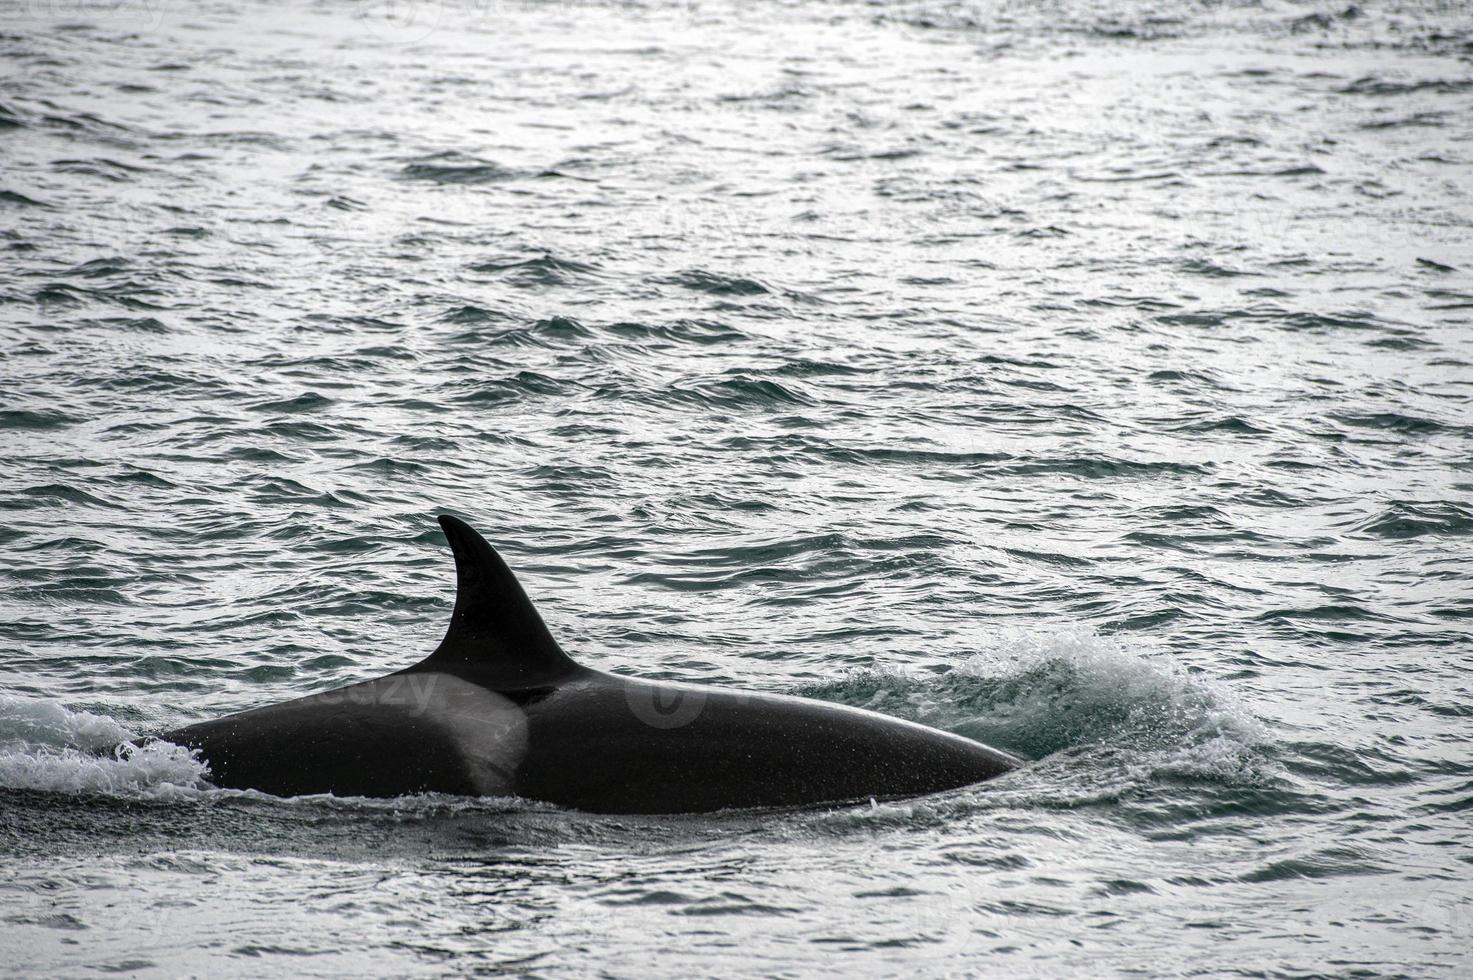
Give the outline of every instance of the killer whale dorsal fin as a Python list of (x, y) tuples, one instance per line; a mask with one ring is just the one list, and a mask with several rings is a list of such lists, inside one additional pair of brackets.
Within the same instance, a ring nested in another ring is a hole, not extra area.
[(438, 519), (454, 555), (457, 575), (457, 593), (450, 625), (438, 648), (419, 667), (468, 666), (498, 682), (510, 684), (535, 682), (559, 675), (577, 666), (560, 648), (510, 569), (486, 540), (461, 519), (441, 514)]

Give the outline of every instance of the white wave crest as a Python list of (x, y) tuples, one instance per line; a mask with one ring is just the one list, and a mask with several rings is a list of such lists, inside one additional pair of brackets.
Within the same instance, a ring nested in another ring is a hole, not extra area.
[(1191, 672), (1171, 657), (1152, 652), (1137, 641), (1101, 636), (1089, 630), (1038, 631), (1003, 630), (949, 673), (917, 675), (901, 671), (859, 671), (835, 682), (807, 687), (801, 693), (890, 713), (973, 737), (1035, 760), (1069, 750), (1085, 750), (1108, 746), (1156, 758), (1165, 768), (1207, 776), (1227, 776), (1248, 766), (1267, 737), (1264, 726), (1224, 683)]
[(0, 696), (0, 787), (75, 793), (93, 792), (167, 799), (197, 792), (203, 787), (207, 767), (185, 748), (165, 742), (151, 741), (135, 745), (126, 744), (138, 736), (124, 724), (105, 715), (70, 710), (59, 702)]
[(1257, 744), (1267, 738), (1262, 724), (1224, 683), (1190, 672), (1177, 659), (1151, 651), (1138, 641), (1101, 636), (1087, 629), (1056, 632), (1004, 631), (960, 667), (958, 685), (975, 689), (984, 710), (973, 721), (991, 728), (1012, 728), (1023, 738), (1051, 751), (1117, 737), (1141, 746), (1197, 748), (1204, 759), (1215, 753), (1206, 746), (1224, 740), (1237, 745)]

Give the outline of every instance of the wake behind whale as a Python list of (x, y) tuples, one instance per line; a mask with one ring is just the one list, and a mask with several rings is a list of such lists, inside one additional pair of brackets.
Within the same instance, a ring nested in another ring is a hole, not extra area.
[(414, 666), (370, 681), (177, 729), (160, 737), (199, 752), (215, 785), (288, 796), (330, 793), (339, 796), (389, 797), (430, 792), (485, 796), (515, 796), (582, 810), (606, 813), (694, 813), (736, 808), (799, 806), (924, 795), (976, 783), (1016, 768), (1019, 760), (976, 741), (863, 709), (811, 700), (617, 676), (579, 665), (560, 648), (504, 561), (480, 535), (456, 517), (440, 516), (457, 566), (457, 597), (448, 632), (433, 654)]

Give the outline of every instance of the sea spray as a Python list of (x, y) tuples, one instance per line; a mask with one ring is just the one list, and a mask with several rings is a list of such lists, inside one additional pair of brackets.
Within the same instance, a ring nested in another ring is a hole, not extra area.
[(1224, 684), (1187, 670), (1171, 658), (1133, 639), (1102, 636), (1089, 630), (1073, 628), (1059, 631), (1006, 629), (949, 671), (937, 674), (915, 674), (898, 670), (860, 670), (835, 681), (806, 686), (797, 693), (886, 712), (966, 735), (1036, 761), (1063, 752), (1101, 747), (1168, 754), (1178, 765), (1223, 773), (1242, 764), (1268, 738), (1262, 724)]
[(0, 788), (172, 798), (198, 792), (208, 769), (186, 749), (166, 742), (146, 741), (139, 744), (127, 744), (138, 735), (113, 718), (89, 712), (71, 710), (58, 701), (0, 697)]

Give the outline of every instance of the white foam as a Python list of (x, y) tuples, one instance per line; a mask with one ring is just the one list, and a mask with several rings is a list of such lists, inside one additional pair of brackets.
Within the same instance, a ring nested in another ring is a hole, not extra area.
[(1130, 735), (1139, 743), (1190, 745), (1197, 748), (1222, 739), (1238, 745), (1257, 744), (1267, 738), (1263, 725), (1225, 684), (1188, 671), (1178, 661), (1133, 638), (1105, 637), (1084, 628), (1042, 633), (1016, 629), (1002, 631), (958, 669), (961, 675), (998, 684), (993, 708), (1014, 717), (1024, 724), (1047, 725), (1065, 722), (1073, 735), (1066, 744), (1075, 745), (1113, 735)]
[(502, 812), (544, 809), (541, 805), (510, 797), (462, 797), (434, 794), (384, 799), (314, 795), (284, 799), (252, 790), (220, 789), (207, 784), (208, 767), (185, 747), (154, 739), (141, 740), (138, 733), (116, 719), (103, 715), (70, 709), (60, 702), (0, 696), (0, 787), (70, 793), (97, 793), (156, 800), (250, 800), (344, 810), (381, 810), (408, 817), (428, 817), (460, 812)]
[(206, 767), (182, 747), (162, 742), (152, 742), (117, 754), (100, 756), (75, 749), (36, 748), (0, 749), (0, 784), (8, 788), (78, 793), (90, 792), (169, 798), (192, 794), (201, 788)]
[[(1033, 631), (1004, 630), (954, 670), (944, 674), (862, 671), (801, 693), (869, 707), (966, 734), (1034, 759), (1072, 751), (1121, 750), (1129, 757), (1114, 760), (1132, 773), (1128, 782), (1168, 775), (1227, 780), (1254, 776), (1263, 761), (1264, 727), (1225, 684), (1186, 670), (1179, 662), (1134, 640), (1100, 636), (1087, 630)], [(0, 787), (79, 793), (91, 792), (170, 799), (207, 793), (212, 797), (265, 795), (212, 789), (206, 781), (208, 768), (183, 747), (156, 741), (126, 745), (139, 736), (125, 724), (106, 715), (72, 710), (59, 702), (0, 696)], [(453, 803), (447, 799), (368, 801), (318, 796), (297, 801), (310, 805), (437, 810)], [(882, 806), (870, 818), (893, 818), (890, 807)], [(519, 807), (519, 802), (501, 801), (496, 805)]]
[(1268, 739), (1264, 726), (1226, 684), (1190, 671), (1173, 658), (1134, 638), (1104, 637), (1087, 629), (1031, 630), (1002, 629), (956, 668), (944, 674), (919, 674), (903, 671), (859, 671), (833, 683), (813, 686), (801, 692), (901, 716), (964, 734), (1037, 760), (1068, 750), (1112, 749), (1127, 752), (1138, 765), (1160, 772), (1228, 779), (1252, 769), (1262, 760), (1258, 750)]
[(167, 799), (199, 792), (203, 786), (207, 768), (185, 748), (165, 742), (152, 741), (139, 745), (124, 744), (138, 736), (125, 725), (109, 716), (71, 710), (57, 701), (28, 700), (0, 695), (0, 787), (76, 793), (93, 792)]
[(80, 711), (71, 711), (56, 701), (27, 700), (0, 695), (0, 746), (14, 741), (89, 749), (103, 749), (134, 738), (135, 734), (116, 720), (106, 716)]

